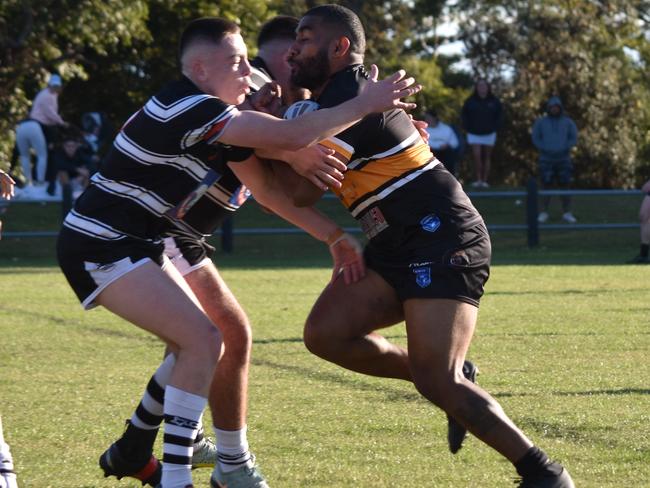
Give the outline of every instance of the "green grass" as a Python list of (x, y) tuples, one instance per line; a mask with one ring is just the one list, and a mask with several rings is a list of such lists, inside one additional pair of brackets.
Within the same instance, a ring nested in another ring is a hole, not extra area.
[[(510, 416), (537, 444), (569, 467), (579, 488), (646, 487), (650, 478), (650, 393), (648, 267), (620, 265), (638, 250), (637, 231), (550, 232), (542, 233), (542, 247), (529, 251), (522, 233), (494, 233), (494, 263), (470, 355), (481, 367), (480, 384), (496, 397)], [(303, 236), (238, 236), (235, 254), (216, 253), (215, 260), (255, 326), (250, 386), (249, 440), (265, 473), (275, 488), (314, 487), (452, 487), (485, 488), (511, 486), (514, 473), (507, 461), (472, 437), (456, 457), (446, 451), (446, 416), (422, 399), (408, 383), (353, 374), (310, 355), (301, 343), (301, 324), (329, 276), (326, 247)], [(96, 463), (98, 455), (118, 436), (163, 353), (157, 340), (103, 310), (83, 312), (54, 262), (53, 239), (7, 239), (0, 242), (0, 413), (16, 462), (21, 488), (137, 487), (137, 482), (104, 480)], [(4, 216), (6, 230), (58, 228), (58, 206), (14, 205)], [(596, 222), (604, 207), (621, 221), (634, 221), (639, 202), (630, 200), (607, 205), (576, 201), (576, 215)], [(496, 202), (482, 208), (488, 221), (515, 222), (520, 208)], [(252, 205), (238, 216), (237, 226), (271, 225)], [(385, 330), (394, 341), (406, 342), (402, 325)], [(208, 486), (209, 469), (195, 472), (196, 486)]]

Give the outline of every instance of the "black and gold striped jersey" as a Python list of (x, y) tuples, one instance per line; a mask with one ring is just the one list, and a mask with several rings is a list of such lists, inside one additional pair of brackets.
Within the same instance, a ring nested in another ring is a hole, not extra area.
[[(320, 143), (335, 150), (348, 160), (348, 169), (341, 189), (336, 192), (353, 216), (357, 217), (367, 208), (428, 169), (438, 164), (427, 145), (422, 139), (406, 113), (402, 110), (393, 110), (378, 114), (369, 115), (357, 124), (336, 136)], [(367, 75), (362, 65), (352, 65), (334, 75), (316, 101), (323, 108), (333, 107), (357, 95), (360, 89), (367, 81)]]
[[(452, 232), (475, 225), (482, 220), (455, 178), (441, 178), (440, 172), (441, 164), (433, 155), (407, 114), (400, 108), (381, 113), (368, 115), (358, 123), (334, 137), (324, 140), (321, 144), (333, 149), (347, 161), (348, 170), (342, 183), (342, 187), (334, 191), (354, 217), (359, 220), (366, 235), (371, 239), (382, 233), (381, 240), (388, 239), (398, 228), (422, 226), (421, 220), (435, 215), (445, 232)], [(356, 96), (368, 80), (368, 76), (362, 64), (353, 64), (332, 75), (324, 90), (315, 100), (321, 108), (329, 108), (340, 104)], [(394, 231), (384, 232), (391, 225)]]

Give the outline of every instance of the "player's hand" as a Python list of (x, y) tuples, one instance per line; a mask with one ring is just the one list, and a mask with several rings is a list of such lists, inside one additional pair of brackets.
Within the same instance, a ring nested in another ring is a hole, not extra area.
[(307, 179), (321, 190), (325, 191), (329, 188), (341, 188), (341, 182), (344, 178), (343, 172), (347, 170), (347, 166), (335, 156), (335, 151), (318, 144), (304, 148), (293, 153), (294, 157), (288, 162), (294, 171)]
[(0, 169), (0, 197), (9, 200), (14, 196), (14, 189), (15, 181), (6, 173)]
[(275, 81), (267, 83), (250, 96), (250, 103), (254, 110), (266, 113), (273, 115), (277, 115), (279, 113), (282, 106), (282, 94), (280, 85)]
[(427, 122), (420, 120), (414, 119), (412, 115), (409, 114), (409, 117), (414, 126), (419, 133), (425, 143), (428, 143), (429, 138), (429, 134), (426, 130), (428, 126)]
[(341, 273), (346, 285), (357, 282), (365, 276), (365, 260), (364, 262), (362, 247), (358, 240), (348, 233), (342, 233), (336, 240), (329, 245), (330, 252), (333, 259), (333, 272), (331, 278), (330, 283), (334, 282)]
[(373, 64), (370, 71), (369, 78), (369, 82), (365, 84), (360, 96), (364, 97), (364, 101), (368, 103), (369, 113), (381, 112), (392, 109), (397, 108), (408, 110), (415, 108), (417, 104), (400, 101), (402, 99), (418, 93), (422, 89), (421, 85), (415, 83), (414, 77), (405, 77), (406, 73), (403, 69), (384, 79), (378, 82), (378, 70), (377, 66)]

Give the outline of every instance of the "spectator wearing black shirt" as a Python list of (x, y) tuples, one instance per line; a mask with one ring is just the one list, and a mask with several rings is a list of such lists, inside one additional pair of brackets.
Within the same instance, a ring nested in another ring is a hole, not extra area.
[(476, 188), (489, 188), (488, 179), (493, 148), (496, 142), (497, 132), (502, 123), (502, 105), (499, 99), (492, 93), (490, 85), (485, 79), (478, 79), (473, 94), (466, 100), (463, 106), (461, 115), (463, 127), (467, 133), (467, 142), (471, 148), (474, 164), (476, 179), (471, 185)]

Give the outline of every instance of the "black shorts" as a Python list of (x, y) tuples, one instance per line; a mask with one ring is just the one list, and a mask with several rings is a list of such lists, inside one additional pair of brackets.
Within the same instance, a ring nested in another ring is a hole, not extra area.
[(392, 250), (388, 256), (379, 248), (371, 244), (367, 246), (364, 254), (368, 268), (375, 271), (394, 288), (401, 301), (413, 298), (442, 298), (462, 301), (478, 307), (480, 299), (484, 291), (484, 286), (488, 279), (491, 254), (491, 243), (485, 226), (481, 224), (466, 230), (460, 231), (455, 235), (433, 240), (430, 246), (409, 247), (408, 242), (398, 250)]
[(64, 226), (59, 234), (57, 242), (57, 256), (59, 264), (71, 287), (84, 307), (89, 310), (97, 305), (94, 301), (98, 294), (108, 285), (129, 272), (147, 262), (152, 261), (163, 267), (164, 261), (162, 242), (154, 243), (133, 238), (127, 238), (111, 241), (93, 238), (72, 230)]
[(164, 252), (180, 273), (184, 276), (195, 270), (207, 265), (212, 264), (211, 257), (215, 253), (215, 248), (207, 243), (204, 238), (197, 237), (181, 230), (170, 230), (164, 234)]

